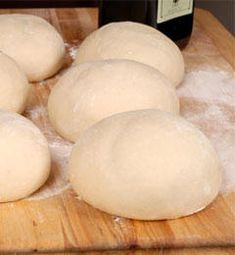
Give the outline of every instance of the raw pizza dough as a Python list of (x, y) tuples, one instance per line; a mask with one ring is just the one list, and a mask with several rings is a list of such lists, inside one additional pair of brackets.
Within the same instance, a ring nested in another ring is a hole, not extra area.
[(126, 60), (108, 60), (106, 61), (97, 61), (86, 63), (72, 67), (59, 81), (52, 91), (49, 97), (48, 109), (51, 122), (59, 134), (67, 139), (75, 142), (78, 137), (84, 130), (104, 118), (116, 113), (138, 109), (155, 108), (175, 113), (179, 113), (179, 104), (175, 90), (167, 79), (157, 70), (149, 66), (134, 61)]
[(30, 81), (39, 81), (48, 78), (57, 72), (62, 65), (65, 52), (65, 48), (64, 43), (61, 37), (54, 27), (45, 20), (37, 16), (25, 14), (2, 14), (0, 17), (0, 50), (2, 51), (14, 59), (24, 71)]
[(50, 170), (50, 154), (47, 141), (39, 129), (30, 121), (22, 116), (15, 113), (0, 110), (0, 185), (0, 202), (14, 201), (28, 196), (35, 191), (41, 186), (43, 185), (48, 177)]
[(30, 90), (30, 86), (24, 73), (14, 60), (9, 57), (1, 52), (0, 53), (0, 109), (7, 110), (19, 113), (22, 113), (25, 109)]
[(108, 213), (129, 218), (144, 220), (172, 219), (191, 214), (202, 209), (212, 202), (218, 193), (221, 183), (221, 173), (220, 164), (214, 149), (204, 134), (191, 124), (177, 115), (150, 109), (123, 113), (112, 116), (96, 124), (86, 131), (77, 142), (72, 152), (69, 165), (71, 183), (76, 192), (87, 202), (93, 206)]
[(183, 78), (184, 74), (184, 62), (183, 57), (178, 47), (168, 38), (163, 34), (154, 28), (139, 23), (129, 22), (118, 22), (116, 23), (111, 23), (105, 26), (104, 26), (90, 34), (81, 44), (77, 52), (76, 63), (80, 63), (93, 60), (112, 59), (129, 59), (144, 63), (157, 69), (163, 73), (166, 77), (170, 79), (175, 86), (179, 85)]

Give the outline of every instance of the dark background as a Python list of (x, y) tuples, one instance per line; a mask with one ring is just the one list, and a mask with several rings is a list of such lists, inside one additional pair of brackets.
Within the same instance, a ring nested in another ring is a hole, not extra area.
[(196, 0), (196, 7), (206, 9), (213, 13), (223, 24), (234, 36), (235, 34), (235, 0)]
[[(196, 7), (203, 8), (208, 10), (212, 12), (224, 25), (229, 31), (235, 35), (235, 0), (195, 0)], [(97, 6), (97, 0), (4, 0), (2, 1), (0, 0), (0, 8), (16, 8), (33, 7), (37, 8), (42, 7), (79, 7), (79, 6), (90, 7)], [(119, 1), (125, 1), (121, 0)]]

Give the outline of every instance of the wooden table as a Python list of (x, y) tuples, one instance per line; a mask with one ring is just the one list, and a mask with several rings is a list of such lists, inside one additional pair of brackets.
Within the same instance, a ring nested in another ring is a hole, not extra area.
[[(97, 210), (77, 199), (71, 188), (60, 194), (44, 200), (32, 201), (26, 199), (13, 203), (6, 203), (0, 204), (0, 252), (48, 252), (95, 251), (110, 254), (103, 251), (115, 251), (121, 254), (134, 254), (133, 249), (138, 249), (135, 254), (142, 254), (142, 249), (156, 248), (157, 250), (149, 250), (147, 254), (221, 254), (235, 254), (235, 206), (235, 192), (220, 195), (213, 204), (203, 211), (188, 217), (169, 221), (157, 221), (153, 222), (119, 219)], [(62, 9), (2, 10), (1, 13), (15, 12), (32, 13), (43, 17), (51, 22), (59, 31), (67, 43), (78, 44), (91, 32), (97, 28), (97, 8), (81, 8), (79, 9)], [(233, 37), (208, 11), (196, 10), (195, 15), (195, 27), (189, 47), (201, 54), (200, 50), (197, 46), (201, 36), (208, 37), (216, 52), (216, 57), (219, 63), (223, 62), (231, 72), (235, 67), (235, 41)], [(51, 88), (54, 84), (58, 77), (47, 80), (44, 85), (33, 84), (33, 92), (30, 104), (45, 105)], [(38, 126), (43, 125), (43, 115), (35, 121)], [(67, 56), (65, 68), (72, 60)], [(214, 60), (208, 57), (208, 61)], [(184, 52), (188, 51), (187, 47)]]

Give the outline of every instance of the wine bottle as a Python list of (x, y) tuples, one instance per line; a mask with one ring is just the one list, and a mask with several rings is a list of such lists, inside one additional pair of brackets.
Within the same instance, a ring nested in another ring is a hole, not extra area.
[(128, 20), (136, 22), (145, 23), (145, 25), (148, 21), (148, 6), (147, 1), (143, 0), (129, 0), (125, 1), (121, 0), (103, 0), (99, 1), (99, 26), (101, 26), (111, 22), (123, 21), (127, 21)]
[(187, 44), (190, 38), (192, 32), (193, 24), (194, 4), (194, 0), (158, 0), (156, 6), (156, 22), (157, 22), (156, 26), (158, 30), (162, 32), (174, 41), (179, 45), (183, 47)]
[(165, 34), (174, 41), (183, 47), (187, 43), (190, 37), (192, 30), (193, 24), (193, 20), (194, 0), (124, 0), (99, 0), (99, 26), (101, 26), (111, 22), (122, 21), (131, 21), (143, 23), (154, 27)]

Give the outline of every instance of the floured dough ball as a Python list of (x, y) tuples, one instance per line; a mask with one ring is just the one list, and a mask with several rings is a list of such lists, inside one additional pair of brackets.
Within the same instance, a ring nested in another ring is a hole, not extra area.
[(58, 32), (48, 22), (41, 18), (33, 15), (21, 14), (4, 14), (0, 16), (0, 50), (2, 51), (14, 59), (24, 71), (30, 81), (39, 81), (48, 78), (57, 72), (62, 65), (65, 52), (64, 42)]
[(215, 151), (208, 140), (200, 131), (187, 121), (176, 115), (155, 110), (141, 110), (114, 115), (98, 123), (87, 130), (80, 138), (73, 149), (70, 159), (70, 178), (73, 188), (87, 202), (95, 207), (108, 213), (129, 218), (144, 220), (170, 219), (188, 215), (203, 209), (215, 198), (218, 193), (221, 183), (221, 174), (220, 165)]
[(59, 81), (50, 94), (48, 106), (49, 115), (51, 122), (59, 134), (68, 139), (75, 142), (81, 133), (90, 126), (104, 118), (116, 113), (138, 109), (155, 108), (175, 113), (179, 113), (179, 104), (175, 90), (170, 83), (160, 72), (153, 68), (143, 64), (134, 61), (124, 60), (109, 60), (105, 61), (90, 62), (75, 66), (68, 71)]
[(22, 113), (25, 109), (30, 90), (30, 86), (24, 73), (14, 60), (9, 57), (1, 52), (0, 53), (0, 109), (7, 110), (15, 112)]
[(139, 23), (129, 22), (118, 22), (116, 23), (111, 23), (102, 27), (89, 35), (81, 44), (77, 52), (76, 63), (81, 63), (86, 61), (106, 59), (129, 59), (144, 63), (153, 67), (159, 70), (177, 86), (182, 81), (184, 74), (184, 62), (183, 57), (178, 47), (168, 38), (163, 34), (154, 28)]
[(0, 112), (0, 186), (0, 202), (4, 202), (17, 200), (26, 197), (35, 191), (41, 186), (43, 185), (48, 177), (50, 170), (50, 155), (47, 141), (40, 131), (32, 122), (20, 115), (2, 110)]

